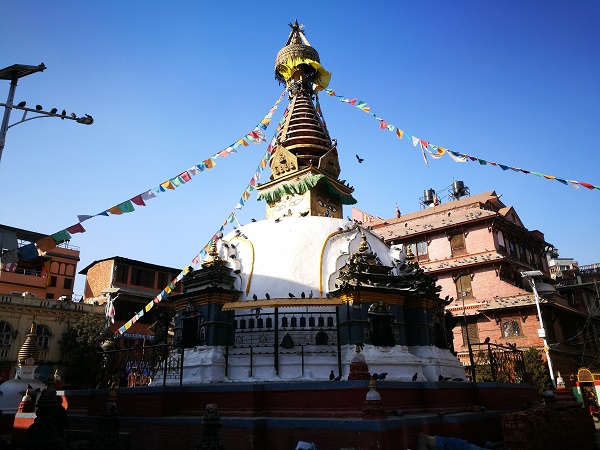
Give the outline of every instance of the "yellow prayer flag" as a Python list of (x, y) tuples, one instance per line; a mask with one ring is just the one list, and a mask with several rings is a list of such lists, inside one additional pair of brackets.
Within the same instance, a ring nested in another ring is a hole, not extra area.
[(167, 181), (160, 184), (163, 188), (174, 190), (175, 188), (173, 184), (172, 184), (170, 180)]
[(210, 158), (204, 161), (203, 161), (207, 168), (209, 169), (215, 166), (215, 162), (211, 159)]
[(117, 206), (115, 206), (111, 208), (106, 210), (107, 212), (115, 215), (119, 215), (123, 214), (123, 211)]
[(403, 130), (397, 129), (396, 128), (396, 133), (399, 139), (402, 139), (404, 132)]

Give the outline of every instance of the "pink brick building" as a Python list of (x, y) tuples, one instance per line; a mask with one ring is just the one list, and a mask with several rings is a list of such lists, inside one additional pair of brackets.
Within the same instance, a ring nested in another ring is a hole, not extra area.
[[(488, 337), (490, 343), (504, 344), (508, 342), (523, 350), (531, 346), (543, 349), (543, 341), (538, 335), (539, 323), (531, 286), (520, 276), (523, 271), (540, 270), (546, 283), (551, 281), (546, 255), (553, 248), (539, 230), (529, 231), (523, 224), (514, 208), (503, 203), (494, 190), (436, 205), (373, 225), (373, 230), (381, 234), (388, 244), (409, 247), (424, 270), (438, 277), (438, 283), (442, 288), (442, 297), (447, 296), (454, 298), (446, 309), (454, 315), (453, 344), (458, 357), (465, 366), (470, 366), (467, 335), (475, 353)], [(555, 372), (560, 371), (566, 378), (581, 366), (592, 361), (598, 350), (599, 324), (584, 303), (574, 303), (556, 293), (541, 296), (540, 304)]]

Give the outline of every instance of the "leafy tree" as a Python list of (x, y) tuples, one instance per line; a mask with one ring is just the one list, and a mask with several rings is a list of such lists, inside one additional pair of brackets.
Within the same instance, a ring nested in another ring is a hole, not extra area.
[(551, 388), (551, 383), (548, 368), (542, 357), (541, 351), (534, 347), (530, 347), (523, 353), (525, 366), (528, 376), (532, 382), (538, 386), (540, 394), (542, 394), (547, 390)]
[(111, 338), (112, 333), (107, 326), (104, 318), (92, 313), (88, 313), (83, 316), (63, 333), (59, 342), (62, 356), (67, 362), (67, 370), (63, 377), (65, 384), (83, 387), (90, 387), (94, 386), (98, 360), (97, 356), (100, 350), (100, 344), (106, 340)]

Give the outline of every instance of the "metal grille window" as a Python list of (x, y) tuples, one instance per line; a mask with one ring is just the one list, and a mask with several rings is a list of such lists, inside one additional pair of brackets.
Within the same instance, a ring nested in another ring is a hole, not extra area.
[(521, 328), (519, 322), (515, 320), (506, 321), (501, 324), (502, 330), (502, 334), (504, 338), (512, 337), (521, 336)]
[(477, 323), (468, 323), (467, 327), (463, 324), (461, 328), (463, 343), (463, 347), (467, 347), (467, 334), (466, 330), (468, 330), (468, 339), (471, 344), (478, 343), (479, 341), (479, 337)]

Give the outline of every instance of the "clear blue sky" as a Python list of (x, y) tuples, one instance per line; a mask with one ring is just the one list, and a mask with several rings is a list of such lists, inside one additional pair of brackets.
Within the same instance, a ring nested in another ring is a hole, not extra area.
[[(283, 90), (273, 78), (273, 59), (288, 37), (288, 22), (298, 19), (332, 77), (330, 87), (341, 95), (366, 101), (377, 115), (413, 135), (452, 150), (528, 170), (600, 185), (598, 150), (600, 139), (600, 4), (596, 1), (446, 1), (412, 2), (350, 1), (309, 3), (164, 1), (51, 2), (6, 0), (0, 3), (0, 66), (46, 63), (47, 71), (20, 80), (15, 100), (94, 115), (95, 123), (88, 127), (55, 119), (36, 120), (10, 128), (0, 168), (2, 184), (0, 223), (50, 234), (76, 223), (78, 214), (96, 214), (161, 183), (218, 152), (254, 128)], [(338, 139), (343, 178), (355, 187), (360, 210), (392, 218), (396, 201), (403, 213), (417, 210), (424, 188), (443, 190), (455, 180), (463, 180), (473, 194), (495, 189), (505, 203), (514, 206), (527, 228), (542, 230), (564, 257), (575, 257), (581, 264), (600, 262), (600, 243), (595, 231), (600, 217), (600, 191), (577, 190), (557, 182), (475, 163), (457, 164), (446, 156), (426, 167), (418, 150), (407, 141), (379, 129), (377, 120), (331, 97), (321, 96), (321, 104), (332, 137)], [(88, 232), (74, 235), (72, 243), (82, 248), (79, 270), (93, 261), (117, 255), (182, 268), (189, 263), (234, 208), (265, 150), (264, 145), (245, 147), (176, 190), (167, 192), (128, 215), (94, 218), (83, 223)], [(256, 201), (255, 193), (239, 216), (240, 222), (264, 218), (265, 205)], [(0, 101), (5, 102), (9, 84), (1, 82)], [(83, 293), (83, 277), (77, 277), (75, 293)], [(366, 161), (359, 165), (354, 158), (356, 152)], [(275, 123), (266, 132), (271, 137)]]

